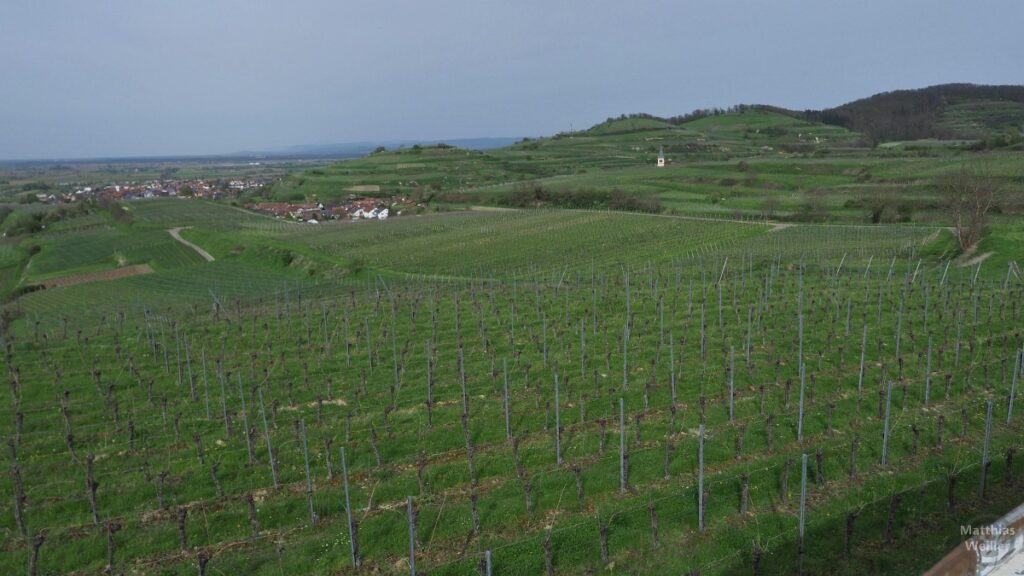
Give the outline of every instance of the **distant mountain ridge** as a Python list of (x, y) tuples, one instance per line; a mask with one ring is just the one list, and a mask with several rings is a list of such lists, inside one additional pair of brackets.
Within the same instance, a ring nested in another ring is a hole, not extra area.
[(370, 141), (292, 146), (271, 152), (276, 154), (300, 156), (307, 155), (314, 156), (345, 155), (360, 156), (368, 154), (380, 146), (390, 149), (420, 145), (428, 145), (445, 144), (466, 149), (485, 150), (503, 147), (517, 142), (521, 138), (513, 137), (480, 137), (476, 138), (442, 139)]

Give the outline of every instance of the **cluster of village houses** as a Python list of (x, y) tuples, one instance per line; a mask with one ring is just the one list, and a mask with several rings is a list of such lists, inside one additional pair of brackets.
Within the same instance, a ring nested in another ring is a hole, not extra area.
[[(42, 193), (35, 195), (38, 202), (49, 204), (71, 203), (90, 198), (100, 199), (129, 200), (148, 198), (169, 197), (213, 199), (235, 198), (242, 192), (266, 185), (269, 181), (257, 179), (233, 180), (225, 184), (196, 179), (192, 180), (156, 180), (137, 183), (108, 185), (101, 187), (80, 187), (72, 191), (56, 193)], [(346, 219), (356, 220), (363, 219), (384, 220), (392, 216), (401, 215), (404, 210), (415, 209), (419, 204), (405, 197), (371, 198), (351, 194), (347, 199), (327, 205), (316, 202), (297, 203), (285, 202), (264, 202), (248, 204), (246, 208), (280, 218), (315, 224), (323, 221)]]
[(216, 183), (200, 179), (166, 180), (155, 180), (137, 183), (107, 185), (102, 187), (80, 187), (72, 191), (53, 193), (40, 193), (35, 195), (36, 201), (47, 204), (70, 203), (89, 198), (107, 198), (119, 200), (165, 197), (192, 197), (208, 199), (219, 199), (235, 197), (242, 192), (258, 188), (270, 183), (269, 179), (251, 179), (232, 180), (226, 183)]
[(247, 205), (249, 209), (282, 218), (314, 224), (328, 220), (349, 219), (353, 220), (366, 219), (384, 220), (392, 216), (399, 216), (406, 210), (417, 207), (415, 203), (404, 197), (387, 198), (368, 198), (352, 195), (346, 200), (335, 204), (309, 203), (265, 202)]

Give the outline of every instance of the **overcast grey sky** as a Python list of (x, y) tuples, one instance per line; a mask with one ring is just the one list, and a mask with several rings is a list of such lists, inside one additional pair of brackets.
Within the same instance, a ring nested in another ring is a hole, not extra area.
[(0, 155), (1, 159), (219, 153), (309, 144), (371, 140), (546, 135), (575, 126), (577, 130), (621, 113), (682, 114), (695, 108), (764, 102), (798, 109), (827, 107), (882, 91), (951, 82), (1018, 84), (1024, 82), (1024, 3), (1020, 0), (675, 0), (406, 0), (288, 0), (0, 0)]

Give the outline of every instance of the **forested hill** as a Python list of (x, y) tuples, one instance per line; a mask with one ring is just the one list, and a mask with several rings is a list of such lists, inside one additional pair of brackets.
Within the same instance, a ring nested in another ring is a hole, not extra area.
[(862, 134), (872, 143), (929, 139), (978, 141), (979, 148), (1020, 148), (1024, 129), (1024, 85), (979, 85), (959, 83), (880, 93), (828, 109), (800, 111), (760, 104), (694, 110), (688, 114), (664, 118), (644, 113), (624, 114), (597, 125), (586, 132), (595, 135), (660, 129), (672, 125), (679, 126), (705, 118), (749, 110), (756, 110), (783, 114), (802, 120), (838, 126)]
[(825, 110), (805, 112), (806, 119), (844, 127), (864, 134), (875, 141), (914, 140), (929, 138), (950, 139), (979, 139), (1018, 138), (1024, 125), (1024, 85), (1001, 85), (945, 84), (918, 89), (885, 92)]

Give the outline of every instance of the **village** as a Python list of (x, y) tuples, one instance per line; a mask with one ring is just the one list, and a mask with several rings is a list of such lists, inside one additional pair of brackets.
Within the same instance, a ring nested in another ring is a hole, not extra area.
[[(99, 186), (70, 186), (67, 192), (36, 193), (33, 198), (41, 204), (70, 204), (85, 200), (118, 200), (127, 201), (155, 198), (172, 198), (213, 200), (238, 199), (243, 195), (252, 198), (252, 193), (272, 184), (273, 180), (252, 178), (226, 181), (198, 179), (156, 180)], [(313, 224), (331, 220), (384, 220), (421, 207), (418, 203), (407, 197), (385, 197), (373, 198), (352, 194), (345, 199), (326, 204), (322, 202), (249, 202), (242, 205), (246, 208), (278, 218)]]
[(424, 206), (404, 196), (385, 198), (369, 198), (351, 194), (347, 199), (339, 203), (327, 204), (316, 202), (299, 203), (277, 202), (266, 202), (247, 204), (246, 208), (279, 218), (314, 224), (329, 220), (385, 220), (391, 217), (400, 216), (406, 211), (420, 209)]
[(238, 197), (242, 193), (257, 190), (272, 183), (272, 179), (248, 178), (246, 179), (224, 180), (190, 179), (156, 180), (99, 186), (69, 186), (67, 191), (38, 193), (33, 196), (37, 202), (45, 204), (68, 204), (82, 200), (93, 199), (131, 200), (147, 198), (176, 197), (218, 200)]

